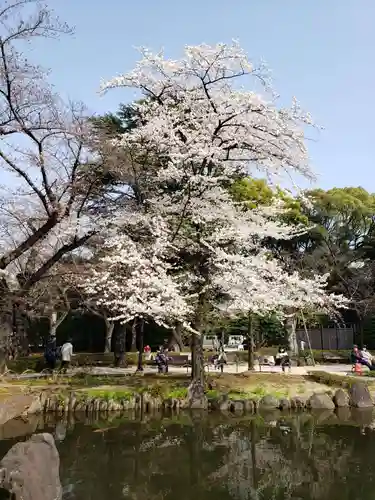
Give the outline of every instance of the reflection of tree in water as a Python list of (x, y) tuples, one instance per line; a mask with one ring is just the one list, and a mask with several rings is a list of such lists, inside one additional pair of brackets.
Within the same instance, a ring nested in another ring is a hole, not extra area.
[(80, 425), (68, 430), (66, 439), (59, 445), (62, 467), (62, 478), (65, 485), (72, 484), (71, 493), (65, 499), (93, 500), (129, 498), (136, 500), (174, 500), (177, 496), (179, 500), (282, 499), (345, 500), (369, 500), (373, 498), (375, 482), (375, 465), (373, 458), (375, 451), (375, 439), (370, 433), (362, 437), (358, 428), (338, 426), (320, 427), (306, 414), (282, 424), (266, 426), (254, 421), (230, 421), (213, 423), (208, 419), (198, 418), (181, 422), (169, 420), (144, 423), (131, 421), (104, 432), (94, 432), (91, 427)]

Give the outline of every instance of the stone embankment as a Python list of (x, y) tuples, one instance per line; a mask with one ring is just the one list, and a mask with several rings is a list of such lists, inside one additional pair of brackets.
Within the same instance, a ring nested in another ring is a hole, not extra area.
[[(146, 392), (132, 395), (122, 398), (112, 398), (103, 394), (93, 397), (83, 391), (79, 391), (62, 394), (43, 392), (39, 395), (16, 395), (2, 400), (0, 407), (0, 425), (17, 417), (26, 417), (30, 415), (45, 412), (50, 412), (60, 414), (85, 412), (83, 413), (122, 412), (138, 410), (147, 413), (162, 410), (185, 410), (191, 407), (189, 401), (184, 398), (168, 398), (154, 397)], [(340, 388), (333, 392), (316, 393), (308, 397), (298, 396), (280, 399), (272, 395), (266, 395), (259, 399), (233, 399), (224, 394), (216, 397), (208, 397), (202, 404), (201, 408), (210, 411), (217, 411), (239, 413), (251, 413), (278, 409), (282, 411), (297, 410), (332, 410), (345, 407), (360, 408), (373, 408), (374, 402), (366, 384), (361, 382), (354, 382), (348, 390)]]

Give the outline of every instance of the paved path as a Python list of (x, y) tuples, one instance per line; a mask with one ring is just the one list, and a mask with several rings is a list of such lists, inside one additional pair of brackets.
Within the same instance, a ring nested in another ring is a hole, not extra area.
[[(328, 373), (344, 375), (351, 373), (352, 365), (346, 364), (332, 364), (330, 365), (318, 365), (314, 367), (310, 366), (306, 367), (292, 367), (291, 374), (294, 375), (305, 375), (309, 372), (314, 371), (324, 371)], [(84, 372), (95, 375), (116, 375), (133, 374), (135, 371), (135, 366), (127, 368), (95, 367), (88, 370), (76, 369), (72, 369), (67, 373), (71, 375)], [(224, 373), (242, 373), (247, 371), (247, 364), (242, 363), (237, 366), (234, 364), (225, 365)], [(27, 373), (20, 375), (13, 375), (9, 378), (26, 379), (36, 379), (45, 377), (47, 374), (35, 373)], [(169, 367), (169, 372), (172, 373), (185, 374), (191, 371), (183, 367), (172, 366)], [(261, 373), (282, 373), (280, 367), (262, 367)], [(145, 367), (144, 373), (156, 373), (157, 369), (153, 367)], [(213, 367), (208, 371), (211, 373), (215, 373), (215, 369)]]

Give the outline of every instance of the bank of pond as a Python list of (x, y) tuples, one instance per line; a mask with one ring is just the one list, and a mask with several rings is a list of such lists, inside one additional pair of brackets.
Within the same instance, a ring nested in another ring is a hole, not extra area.
[[(114, 411), (109, 414), (94, 412), (65, 413), (60, 416), (51, 412), (13, 420), (0, 427), (0, 458), (5, 457), (15, 444), (27, 441), (32, 435), (46, 433), (53, 437), (58, 453), (57, 469), (60, 473), (62, 500), (93, 500), (130, 498), (200, 500), (246, 500), (252, 498), (272, 499), (357, 500), (372, 500), (375, 481), (375, 465), (373, 458), (375, 450), (374, 413), (372, 409), (361, 410), (347, 407), (329, 411), (282, 412), (269, 410), (247, 415), (220, 412), (163, 410), (147, 414), (134, 410), (121, 413)], [(45, 468), (52, 468), (52, 464), (44, 464)]]

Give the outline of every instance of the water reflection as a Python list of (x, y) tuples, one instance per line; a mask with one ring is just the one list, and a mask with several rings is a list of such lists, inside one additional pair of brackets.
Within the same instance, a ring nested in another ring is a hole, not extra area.
[[(185, 500), (269, 499), (364, 500), (373, 498), (375, 482), (375, 432), (373, 428), (374, 416), (372, 412), (341, 410), (336, 414), (331, 413), (284, 415), (274, 413), (253, 417), (239, 418), (227, 416), (198, 414), (156, 418), (148, 417), (113, 415), (111, 419), (65, 417), (56, 422), (52, 416), (38, 418), (29, 423), (28, 433), (44, 430), (54, 433), (61, 458), (61, 478), (64, 489), (64, 500), (100, 500), (104, 498), (142, 500), (176, 499)], [(0, 456), (4, 455), (18, 437), (0, 441)]]

